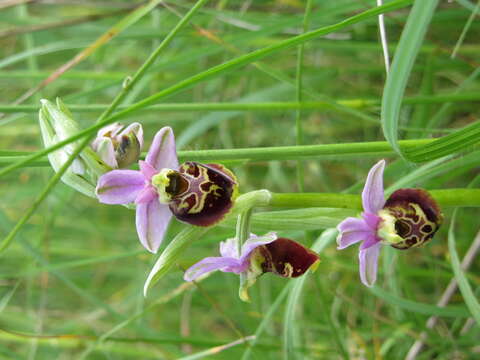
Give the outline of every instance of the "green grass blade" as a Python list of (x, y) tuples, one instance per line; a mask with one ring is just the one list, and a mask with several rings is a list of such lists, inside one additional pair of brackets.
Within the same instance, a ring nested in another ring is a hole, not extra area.
[(442, 137), (428, 144), (412, 148), (405, 151), (404, 153), (409, 160), (416, 162), (423, 162), (432, 160), (467, 149), (472, 146), (480, 142), (480, 121), (477, 121), (448, 135)]
[[(293, 359), (297, 358), (295, 351), (296, 343), (296, 329), (297, 325), (296, 316), (296, 312), (300, 305), (301, 296), (305, 283), (308, 278), (308, 274), (292, 281), (291, 289), (287, 301), (284, 318), (283, 339), (284, 342), (283, 347), (284, 359)], [(322, 251), (335, 240), (338, 232), (334, 229), (330, 229), (323, 232), (322, 234), (313, 245), (312, 250), (318, 253)]]
[(401, 154), (401, 150), (398, 144), (398, 126), (400, 118), (400, 112), (405, 90), (413, 65), (438, 2), (438, 0), (416, 0), (408, 17), (407, 23), (401, 36), (399, 44), (395, 52), (390, 72), (387, 78), (383, 93), (381, 111), (382, 127), (385, 138), (390, 144), (396, 153)]

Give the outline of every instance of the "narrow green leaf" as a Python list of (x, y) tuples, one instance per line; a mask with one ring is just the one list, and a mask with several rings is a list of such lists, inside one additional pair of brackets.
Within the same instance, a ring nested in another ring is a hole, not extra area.
[(442, 137), (428, 144), (423, 145), (405, 150), (404, 153), (409, 160), (416, 162), (421, 162), (433, 160), (447, 155), (455, 153), (468, 148), (480, 142), (480, 121), (477, 121), (471, 124), (448, 135)]
[(400, 112), (405, 90), (413, 65), (438, 2), (438, 0), (418, 0), (415, 1), (402, 34), (394, 56), (391, 68), (387, 78), (383, 94), (381, 110), (381, 118), (384, 135), (396, 153), (401, 154), (401, 150), (398, 144), (398, 125), (400, 118)]
[[(297, 279), (292, 280), (293, 284), (290, 291), (287, 301), (284, 319), (283, 339), (284, 341), (283, 347), (285, 359), (295, 359), (296, 357), (294, 350), (296, 344), (295, 340), (296, 314), (301, 299), (301, 295), (306, 281), (309, 275), (307, 274)], [(315, 252), (319, 253), (335, 240), (338, 232), (334, 229), (329, 229), (324, 231), (320, 237), (315, 242), (312, 247)]]

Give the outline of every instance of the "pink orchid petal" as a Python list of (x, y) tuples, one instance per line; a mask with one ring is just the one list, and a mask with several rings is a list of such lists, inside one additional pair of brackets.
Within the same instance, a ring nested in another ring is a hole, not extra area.
[(147, 181), (150, 181), (153, 176), (159, 172), (153, 167), (151, 165), (144, 161), (140, 160), (139, 162), (140, 172), (143, 174)]
[(337, 237), (336, 242), (337, 240), (337, 248), (338, 250), (342, 250), (352, 245), (365, 240), (372, 236), (371, 232), (359, 231), (356, 231), (352, 232), (348, 232), (340, 233)]
[(155, 190), (152, 186), (148, 185), (139, 193), (135, 200), (135, 204), (148, 203), (157, 198), (157, 194)]
[(146, 157), (146, 162), (153, 167), (159, 171), (164, 168), (178, 169), (178, 158), (177, 158), (175, 141), (173, 131), (170, 127), (164, 127), (159, 130), (155, 136), (149, 151)]
[(132, 170), (113, 170), (101, 176), (97, 184), (96, 191), (97, 196), (100, 202), (108, 204), (125, 204), (134, 202), (139, 193), (142, 191), (145, 186), (145, 179), (141, 172)]
[(375, 214), (385, 205), (384, 193), (383, 180), (383, 175), (385, 164), (385, 160), (381, 160), (371, 168), (368, 174), (367, 178), (362, 194), (362, 201), (363, 207), (365, 211), (370, 213)]
[(237, 247), (237, 243), (235, 238), (230, 238), (226, 240), (221, 242), (220, 243), (220, 253), (222, 257), (228, 257), (237, 258), (237, 260), (240, 256), (239, 254), (239, 250)]
[(368, 232), (372, 230), (364, 220), (357, 218), (349, 217), (347, 218), (337, 225), (337, 229), (341, 232)]
[(368, 234), (364, 239), (364, 240), (359, 249), (360, 251), (365, 250), (381, 242), (381, 240), (375, 235), (377, 234)]
[(97, 133), (97, 138), (104, 137), (107, 135), (110, 137), (114, 137), (122, 128), (124, 126), (117, 122), (108, 125), (100, 129)]
[(184, 275), (184, 281), (191, 281), (196, 279), (202, 275), (209, 272), (216, 270), (239, 273), (236, 271), (239, 264), (239, 260), (234, 258), (228, 257), (207, 257), (187, 269)]
[(371, 229), (376, 232), (378, 228), (379, 222), (380, 224), (381, 219), (378, 215), (366, 212), (365, 211), (362, 215), (363, 220), (367, 226)]
[(248, 265), (249, 258), (254, 249), (260, 246), (268, 244), (276, 240), (278, 235), (274, 232), (270, 232), (263, 236), (258, 236), (251, 234), (248, 240), (243, 244), (241, 252), (240, 263), (243, 265)]
[(138, 203), (136, 209), (136, 223), (137, 231), (141, 244), (149, 251), (153, 253), (157, 252), (160, 246), (169, 223), (172, 216), (171, 212), (167, 205), (161, 204), (155, 199), (147, 203)]
[(381, 244), (377, 242), (377, 244), (359, 252), (360, 270), (360, 277), (363, 284), (370, 287), (375, 283), (377, 275), (378, 257), (380, 252)]
[(132, 132), (134, 133), (138, 140), (140, 145), (140, 148), (143, 148), (144, 141), (143, 132), (143, 128), (141, 124), (137, 122), (134, 122), (129, 125), (118, 134), (120, 138), (124, 135), (127, 135)]

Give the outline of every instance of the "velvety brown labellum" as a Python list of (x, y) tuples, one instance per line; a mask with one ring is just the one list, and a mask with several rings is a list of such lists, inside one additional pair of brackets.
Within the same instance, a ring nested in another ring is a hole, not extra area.
[(198, 226), (210, 226), (222, 220), (231, 208), (236, 197), (238, 185), (235, 177), (232, 172), (221, 165), (217, 164), (202, 164), (194, 162), (184, 162), (180, 167), (179, 172), (183, 180), (177, 180), (179, 185), (176, 190), (181, 189), (184, 191), (170, 192), (172, 199), (169, 205), (171, 212), (180, 220)]
[(398, 249), (406, 249), (419, 246), (431, 240), (443, 221), (443, 216), (439, 207), (436, 202), (426, 190), (420, 189), (399, 189), (392, 194), (388, 199), (384, 207), (396, 218), (395, 229), (398, 235), (404, 239), (404, 241), (391, 245)]
[(285, 238), (277, 238), (276, 240), (259, 248), (261, 254), (265, 260), (262, 264), (262, 268), (264, 272), (272, 272), (283, 277), (297, 277), (302, 275), (313, 265), (319, 261), (319, 257), (315, 252), (292, 240)]

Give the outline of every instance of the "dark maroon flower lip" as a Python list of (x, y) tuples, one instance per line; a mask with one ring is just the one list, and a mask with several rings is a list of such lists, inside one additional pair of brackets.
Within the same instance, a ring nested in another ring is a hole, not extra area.
[(387, 200), (384, 207), (395, 219), (395, 230), (400, 237), (405, 240), (391, 245), (395, 248), (403, 250), (420, 246), (431, 240), (443, 221), (443, 215), (438, 205), (431, 195), (425, 189), (408, 188), (396, 190)]
[(248, 289), (253, 285), (260, 276), (267, 272), (270, 272), (276, 275), (287, 278), (297, 277), (302, 275), (309, 270), (315, 270), (319, 262), (319, 256), (315, 252), (292, 240), (285, 238), (278, 238), (276, 233), (272, 232), (261, 236), (257, 236), (253, 234), (244, 242), (239, 252), (238, 247), (237, 238), (230, 238), (220, 244), (220, 257), (208, 257), (191, 266), (185, 273), (184, 278), (187, 281), (197, 280), (200, 276), (215, 270), (242, 275), (240, 283), (239, 296), (244, 301), (249, 301)]
[(232, 207), (235, 199), (238, 194), (238, 186), (237, 181), (234, 175), (231, 171), (219, 164), (203, 164), (195, 162), (186, 162), (181, 165), (178, 173), (181, 178), (177, 182), (181, 191), (171, 192), (172, 197), (169, 206), (174, 216), (180, 220), (196, 226), (211, 226), (222, 220)]
[(258, 248), (265, 261), (261, 264), (263, 272), (271, 272), (282, 277), (291, 278), (299, 277), (312, 267), (315, 268), (320, 259), (318, 255), (313, 251), (294, 241), (287, 238), (278, 238), (274, 241)]

